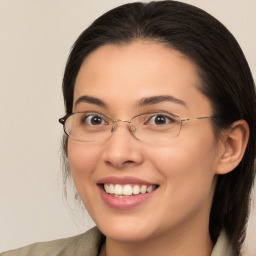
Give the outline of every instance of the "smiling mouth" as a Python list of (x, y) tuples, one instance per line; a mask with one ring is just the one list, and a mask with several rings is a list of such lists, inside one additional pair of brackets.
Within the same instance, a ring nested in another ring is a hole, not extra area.
[(158, 185), (152, 185), (130, 184), (103, 184), (103, 187), (106, 193), (112, 195), (116, 197), (126, 197), (149, 193), (158, 188)]

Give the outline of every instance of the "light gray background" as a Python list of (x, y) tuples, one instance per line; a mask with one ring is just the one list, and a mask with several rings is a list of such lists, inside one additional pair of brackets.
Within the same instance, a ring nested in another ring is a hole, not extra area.
[[(72, 44), (77, 37), (96, 17), (115, 6), (130, 1), (112, 0), (43, 0), (0, 0), (0, 137), (0, 251), (18, 247), (34, 242), (54, 239), (73, 235), (83, 232), (93, 225), (87, 214), (81, 214), (80, 208), (73, 205), (67, 205), (62, 195), (62, 186), (60, 166), (60, 142), (63, 128), (58, 123), (58, 119), (64, 112), (61, 90), (61, 82), (66, 59)], [(228, 27), (237, 39), (244, 51), (255, 77), (256, 71), (256, 34), (255, 30), (256, 20), (255, 16), (256, 6), (256, 0), (190, 0), (185, 2), (193, 4), (211, 13)], [(255, 237), (256, 233), (256, 215), (254, 206), (254, 211), (250, 218), (247, 243), (247, 256), (256, 255)]]

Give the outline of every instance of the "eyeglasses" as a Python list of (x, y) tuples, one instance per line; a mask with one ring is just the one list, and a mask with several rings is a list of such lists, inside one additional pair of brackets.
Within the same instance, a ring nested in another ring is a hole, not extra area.
[(58, 120), (63, 126), (65, 133), (73, 140), (84, 142), (91, 142), (102, 141), (106, 139), (114, 133), (118, 126), (118, 122), (127, 122), (130, 133), (137, 139), (143, 141), (161, 141), (170, 139), (178, 136), (181, 130), (182, 123), (191, 120), (200, 120), (214, 117), (182, 118), (175, 114), (167, 112), (154, 112), (137, 115), (129, 120), (113, 119), (107, 115), (95, 112), (78, 112), (69, 114)]

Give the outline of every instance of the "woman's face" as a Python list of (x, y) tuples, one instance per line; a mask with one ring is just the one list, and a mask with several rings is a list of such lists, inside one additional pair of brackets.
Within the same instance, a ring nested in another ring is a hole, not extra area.
[[(219, 143), (214, 135), (210, 119), (184, 121), (180, 134), (176, 137), (169, 140), (157, 142), (146, 142), (138, 140), (129, 131), (127, 123), (120, 122), (114, 133), (104, 141), (98, 142), (80, 142), (69, 139), (68, 144), (68, 154), (73, 180), (80, 196), (89, 213), (100, 229), (106, 236), (112, 239), (122, 241), (142, 241), (167, 234), (180, 234), (187, 231), (194, 232), (202, 228), (208, 230), (209, 214), (216, 182), (215, 172), (219, 157), (218, 149)], [(148, 112), (163, 111), (171, 112), (183, 117), (189, 118), (207, 116), (211, 116), (212, 112), (210, 101), (197, 89), (201, 82), (197, 74), (195, 65), (187, 58), (179, 52), (156, 43), (145, 41), (135, 41), (129, 44), (115, 45), (105, 45), (92, 52), (85, 60), (78, 74), (75, 85), (73, 112), (90, 111), (99, 112), (117, 119), (129, 120), (136, 115)], [(128, 191), (133, 190), (136, 195), (124, 196), (117, 196), (106, 193), (103, 184), (112, 185), (116, 188), (115, 194), (121, 188)], [(154, 188), (151, 192), (143, 194), (145, 188)], [(161, 96), (171, 96), (157, 98), (153, 101), (148, 99)]]

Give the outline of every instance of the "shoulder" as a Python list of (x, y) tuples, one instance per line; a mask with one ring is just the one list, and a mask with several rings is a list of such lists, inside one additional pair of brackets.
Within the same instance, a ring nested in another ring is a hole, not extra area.
[(83, 234), (72, 237), (46, 242), (42, 242), (33, 244), (14, 250), (2, 253), (0, 253), (0, 256), (50, 256), (48, 255), (55, 256), (69, 256), (74, 255), (78, 256), (82, 255), (84, 256), (88, 255), (93, 256), (98, 254), (98, 251), (104, 240), (104, 237), (96, 227)]

